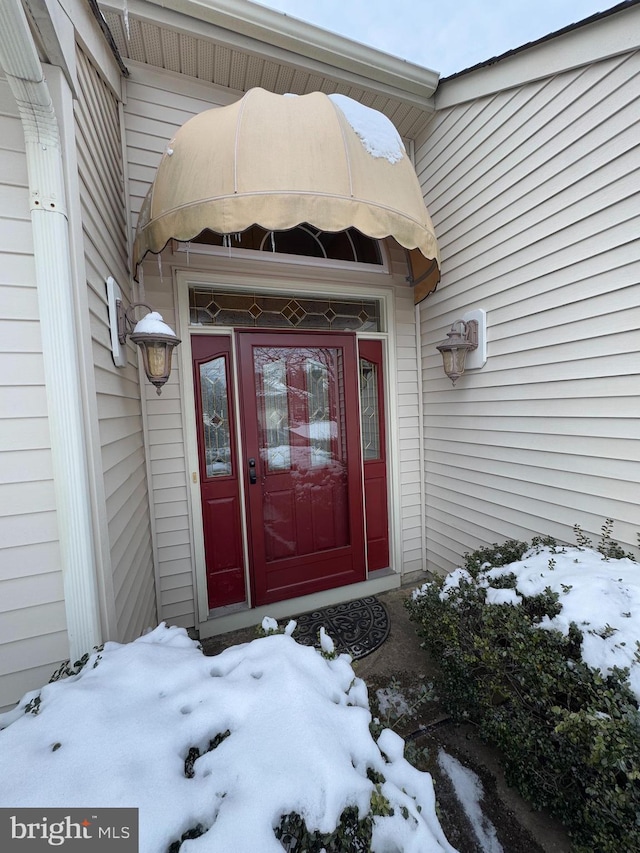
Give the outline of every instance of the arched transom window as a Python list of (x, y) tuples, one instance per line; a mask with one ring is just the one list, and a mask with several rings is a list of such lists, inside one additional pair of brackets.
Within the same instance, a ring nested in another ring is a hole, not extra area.
[(255, 225), (241, 233), (224, 235), (208, 230), (204, 231), (190, 242), (194, 244), (227, 247), (239, 249), (294, 255), (376, 265), (382, 265), (381, 252), (377, 241), (364, 235), (354, 228), (338, 232), (327, 232), (305, 223), (295, 228), (281, 231), (270, 231)]

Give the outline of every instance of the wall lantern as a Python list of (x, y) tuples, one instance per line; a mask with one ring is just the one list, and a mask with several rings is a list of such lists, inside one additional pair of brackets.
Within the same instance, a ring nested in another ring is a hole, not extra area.
[(442, 356), (445, 374), (450, 378), (454, 387), (457, 380), (464, 374), (466, 369), (482, 367), (486, 361), (486, 313), (481, 309), (476, 309), (467, 313), (460, 319), (455, 321), (447, 335), (447, 340), (436, 346)]
[[(148, 304), (141, 302), (132, 303), (125, 309), (119, 286), (110, 276), (107, 285), (111, 333), (112, 352), (116, 366), (126, 366), (127, 362), (125, 344), (128, 336), (139, 348), (142, 356), (145, 373), (148, 379), (156, 388), (157, 394), (160, 395), (162, 386), (167, 382), (170, 374), (173, 349), (181, 342), (174, 332), (163, 320), (161, 315), (153, 310)], [(135, 320), (135, 310), (142, 306), (149, 312), (138, 321)]]

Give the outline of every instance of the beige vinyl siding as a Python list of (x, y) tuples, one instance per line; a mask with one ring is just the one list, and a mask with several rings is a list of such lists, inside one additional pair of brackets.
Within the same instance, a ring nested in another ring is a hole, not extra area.
[[(152, 510), (154, 514), (156, 555), (159, 584), (158, 594), (160, 619), (172, 624), (188, 627), (196, 626), (193, 555), (186, 465), (182, 407), (180, 392), (180, 360), (174, 356), (171, 377), (158, 396), (153, 385), (146, 383), (144, 389), (145, 399)], [(147, 300), (161, 312), (165, 322), (175, 329), (177, 325), (172, 293), (165, 275), (171, 280), (171, 260), (165, 255), (163, 277), (161, 282), (155, 257), (148, 262), (145, 283)]]
[[(190, 628), (196, 624), (191, 528), (179, 379), (179, 359), (175, 358), (172, 376), (158, 397), (152, 385), (144, 384), (152, 511), (155, 528), (155, 549), (157, 564), (159, 618), (170, 623)], [(192, 116), (206, 109), (231, 103), (239, 96), (220, 88), (186, 80), (177, 74), (158, 72), (131, 62), (131, 76), (126, 82), (126, 102), (124, 107), (132, 225), (134, 229), (140, 208), (168, 142), (179, 127)], [(166, 322), (176, 328), (172, 288), (172, 269), (170, 260), (162, 262), (151, 256), (144, 265), (142, 280), (143, 298), (161, 312)]]
[(111, 274), (122, 288), (126, 300), (136, 301), (130, 290), (128, 267), (128, 248), (121, 131), (118, 101), (86, 55), (78, 48), (77, 61), (80, 96), (75, 105), (76, 135), (89, 315), (91, 330), (105, 506), (113, 581), (118, 641), (130, 641), (156, 623), (155, 588), (139, 382), (134, 348), (128, 345), (129, 364), (126, 368), (116, 369), (111, 353), (105, 281)]
[(57, 664), (69, 654), (59, 550), (39, 322), (39, 314), (32, 245), (24, 135), (15, 102), (6, 80), (0, 76), (0, 576), (0, 711), (14, 704), (26, 692), (48, 680)]
[[(604, 518), (615, 519), (614, 538), (633, 551), (640, 524), (637, 483), (640, 479), (640, 335), (640, 256), (638, 190), (640, 183), (639, 121), (640, 56), (634, 52), (438, 111), (417, 145), (417, 168), (443, 255), (443, 278), (438, 290), (421, 305), (421, 323), (426, 462), (428, 560), (432, 568), (446, 570), (458, 564), (462, 553), (485, 543), (546, 533), (574, 543), (573, 524), (578, 523), (597, 544)], [(488, 361), (483, 370), (470, 372), (453, 387), (444, 375), (435, 345), (443, 339), (451, 323), (472, 307), (487, 311)]]
[(184, 78), (177, 74), (155, 71), (132, 61), (130, 69), (131, 75), (126, 81), (126, 100), (124, 108), (129, 177), (129, 189), (131, 209), (131, 224), (134, 229), (142, 202), (154, 178), (157, 167), (169, 141), (180, 126), (193, 116), (209, 108), (226, 105), (235, 101), (241, 94)]
[(405, 251), (390, 239), (386, 244), (390, 254), (390, 265), (395, 284), (395, 314), (396, 414), (399, 467), (400, 509), (401, 569), (403, 574), (425, 570), (423, 491), (421, 481), (421, 470), (423, 462), (423, 450), (421, 446), (421, 429), (418, 339), (413, 292), (406, 282), (408, 272)]

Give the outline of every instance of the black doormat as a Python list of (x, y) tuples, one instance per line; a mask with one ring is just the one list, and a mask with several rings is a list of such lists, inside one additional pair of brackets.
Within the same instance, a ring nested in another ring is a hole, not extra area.
[(318, 646), (319, 642), (319, 631), (322, 626), (334, 642), (338, 653), (348, 653), (354, 660), (365, 657), (380, 647), (387, 638), (389, 631), (389, 621), (387, 612), (383, 604), (374, 596), (370, 596), (304, 614), (296, 618), (297, 626), (293, 637), (302, 644)]

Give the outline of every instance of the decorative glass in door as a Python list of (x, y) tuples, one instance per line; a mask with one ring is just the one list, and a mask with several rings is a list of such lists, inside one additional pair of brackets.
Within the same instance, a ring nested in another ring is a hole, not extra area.
[(262, 472), (265, 548), (267, 562), (342, 546), (348, 541), (346, 461), (344, 451), (344, 421), (340, 406), (340, 389), (344, 386), (341, 352), (335, 348), (277, 347), (255, 347), (253, 351), (256, 401), (259, 427), (259, 454)]
[(360, 389), (362, 444), (364, 461), (380, 459), (380, 418), (378, 392), (378, 367), (376, 363), (362, 357), (360, 357)]
[(204, 446), (207, 478), (231, 474), (231, 441), (229, 423), (226, 359), (224, 355), (199, 365), (202, 403), (202, 431)]

